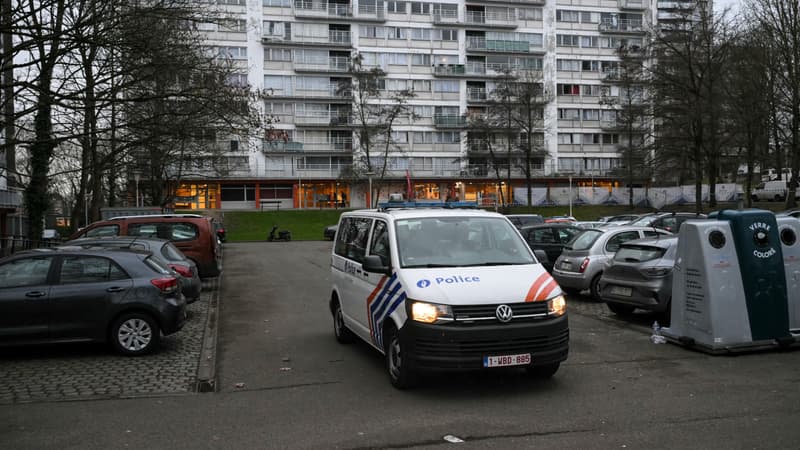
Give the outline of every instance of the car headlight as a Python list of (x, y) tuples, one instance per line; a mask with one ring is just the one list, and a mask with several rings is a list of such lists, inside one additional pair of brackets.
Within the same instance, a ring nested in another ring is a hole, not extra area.
[(566, 313), (566, 300), (563, 295), (559, 295), (552, 298), (547, 301), (548, 309), (548, 314), (552, 316), (560, 316)]
[(425, 323), (436, 323), (442, 321), (452, 321), (453, 319), (452, 308), (448, 305), (435, 304), (417, 301), (413, 301), (411, 304), (411, 316), (412, 320)]

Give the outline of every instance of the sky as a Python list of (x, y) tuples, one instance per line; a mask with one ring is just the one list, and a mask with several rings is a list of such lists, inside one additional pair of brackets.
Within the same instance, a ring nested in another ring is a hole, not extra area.
[(714, 5), (713, 7), (715, 11), (721, 11), (728, 7), (732, 8), (731, 9), (731, 13), (734, 14), (738, 13), (741, 6), (743, 2), (742, 0), (714, 0)]

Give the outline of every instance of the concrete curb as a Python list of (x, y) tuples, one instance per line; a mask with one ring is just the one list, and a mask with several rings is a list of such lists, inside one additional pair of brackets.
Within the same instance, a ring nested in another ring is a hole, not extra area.
[(209, 300), (206, 326), (204, 332), (197, 373), (195, 389), (198, 392), (216, 392), (216, 369), (217, 347), (219, 300), (223, 274), (221, 273), (212, 283), (213, 290)]

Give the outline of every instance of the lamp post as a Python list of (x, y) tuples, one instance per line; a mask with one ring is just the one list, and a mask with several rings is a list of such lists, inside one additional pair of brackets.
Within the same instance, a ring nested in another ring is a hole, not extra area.
[(136, 199), (136, 207), (138, 208), (140, 205), (139, 188), (140, 174), (138, 173), (134, 173), (134, 178), (136, 186), (135, 185)]
[(368, 193), (367, 198), (368, 204), (368, 208), (372, 208), (372, 178), (375, 174), (374, 172), (370, 171), (369, 171), (364, 174), (368, 176)]
[(569, 175), (569, 191), (568, 195), (569, 201), (569, 216), (572, 217), (572, 175)]

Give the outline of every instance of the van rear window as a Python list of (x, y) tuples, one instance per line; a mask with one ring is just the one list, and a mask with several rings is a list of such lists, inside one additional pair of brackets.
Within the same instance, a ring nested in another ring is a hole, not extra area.
[(197, 226), (191, 223), (181, 222), (153, 222), (149, 223), (134, 223), (128, 225), (128, 236), (152, 237), (170, 240), (171, 241), (186, 241), (196, 239), (199, 233)]

